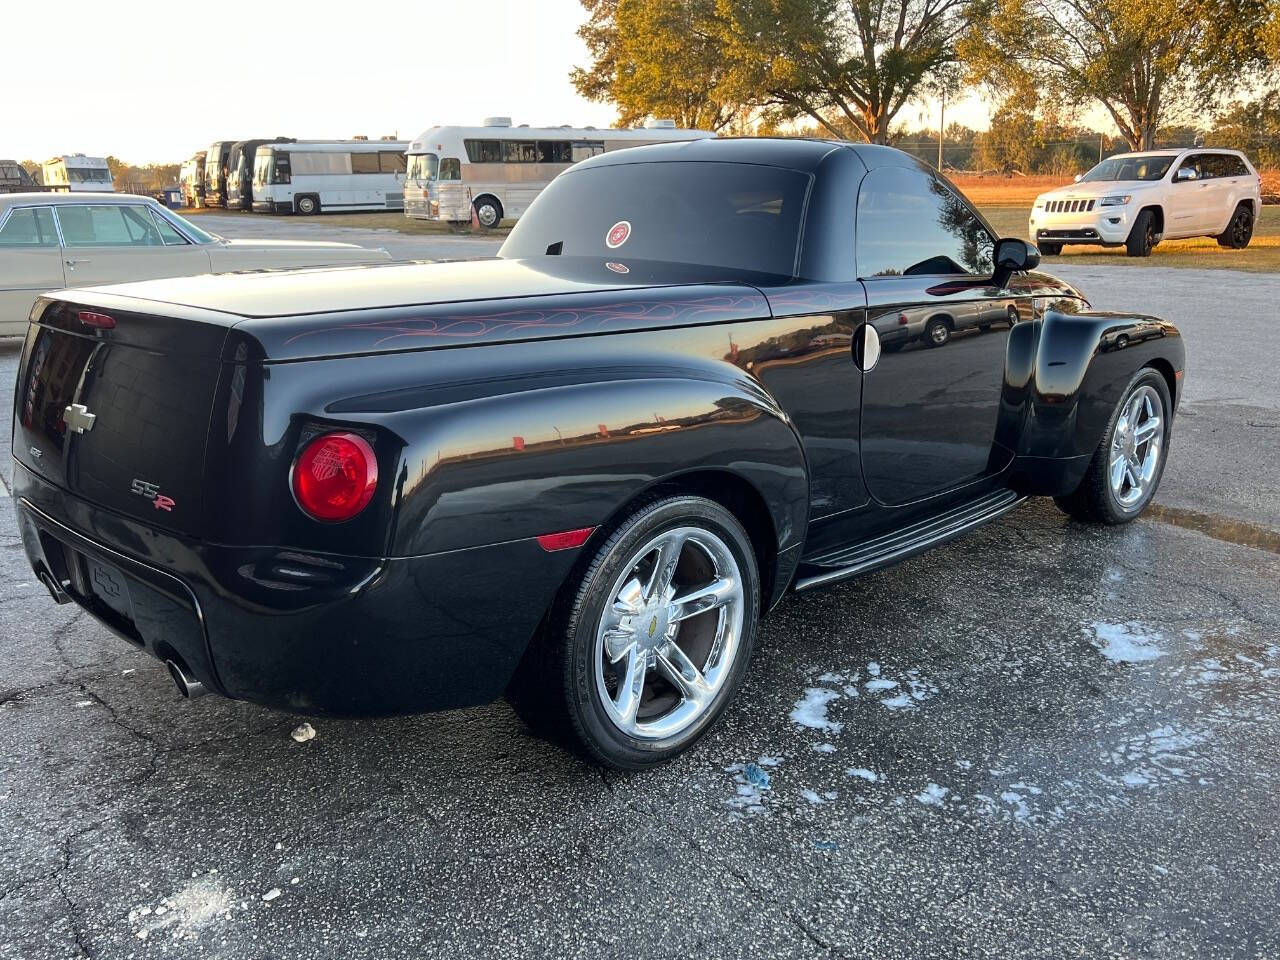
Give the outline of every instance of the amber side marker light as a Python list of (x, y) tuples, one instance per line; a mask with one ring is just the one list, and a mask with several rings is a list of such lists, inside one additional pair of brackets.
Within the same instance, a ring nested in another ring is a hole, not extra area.
[(301, 509), (314, 519), (326, 522), (341, 522), (356, 516), (372, 499), (378, 480), (377, 461), (372, 447), (362, 436), (348, 432), (334, 432), (315, 437), (303, 450), (294, 464), (291, 481), (294, 496)]
[(80, 323), (86, 326), (101, 329), (112, 329), (116, 326), (116, 322), (114, 318), (110, 316), (99, 312), (89, 311), (79, 311), (78, 316)]
[(594, 526), (541, 535), (536, 538), (538, 544), (544, 551), (552, 552), (579, 547), (589, 538), (596, 528)]

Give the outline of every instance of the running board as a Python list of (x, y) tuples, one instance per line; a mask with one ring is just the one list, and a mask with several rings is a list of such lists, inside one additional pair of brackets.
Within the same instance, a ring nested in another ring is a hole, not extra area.
[(795, 590), (801, 591), (859, 575), (892, 564), (944, 542), (1000, 516), (1027, 498), (1009, 490), (1001, 490), (891, 533), (803, 562), (795, 582)]

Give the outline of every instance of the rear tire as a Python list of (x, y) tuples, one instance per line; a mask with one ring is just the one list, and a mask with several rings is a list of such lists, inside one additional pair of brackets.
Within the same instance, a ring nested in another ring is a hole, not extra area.
[(951, 339), (951, 327), (945, 319), (937, 317), (930, 320), (926, 325), (923, 340), (929, 347), (939, 347), (945, 345)]
[(296, 214), (308, 216), (318, 214), (320, 210), (320, 205), (317, 198), (309, 195), (299, 197), (295, 198), (294, 205)]
[(1061, 254), (1063, 244), (1046, 241), (1038, 244), (1038, 248), (1042, 256), (1057, 256)]
[(1250, 243), (1254, 227), (1254, 213), (1248, 204), (1241, 203), (1236, 209), (1225, 231), (1216, 238), (1218, 245), (1229, 249), (1246, 249)]
[(1151, 210), (1143, 210), (1137, 217), (1126, 241), (1126, 252), (1129, 257), (1146, 257), (1150, 255), (1157, 243), (1155, 236), (1155, 219)]
[[(536, 730), (566, 742), (597, 763), (617, 770), (639, 770), (664, 762), (693, 745), (710, 730), (739, 687), (748, 665), (760, 611), (760, 579), (752, 544), (738, 520), (717, 502), (680, 494), (644, 503), (623, 520), (577, 567), (543, 629), (523, 659), (508, 694), (517, 712)], [(713, 588), (716, 606), (692, 607), (689, 603), (700, 590)]]
[[(1054, 498), (1060, 509), (1078, 521), (1111, 525), (1127, 523), (1140, 516), (1158, 488), (1167, 459), (1172, 422), (1172, 405), (1167, 384), (1162, 374), (1151, 368), (1143, 368), (1134, 375), (1111, 416), (1101, 441), (1079, 486), (1071, 494)], [(1154, 427), (1144, 430), (1154, 417), (1159, 419)]]

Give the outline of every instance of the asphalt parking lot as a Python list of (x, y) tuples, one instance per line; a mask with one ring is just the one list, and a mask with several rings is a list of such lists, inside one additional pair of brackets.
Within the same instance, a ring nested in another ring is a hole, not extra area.
[[(1280, 601), (1280, 398), (1275, 278), (1224, 271), (1083, 265), (1061, 270), (1102, 308), (1138, 308), (1179, 322), (1188, 342), (1187, 386), (1155, 515), (1119, 530), (1070, 524), (1049, 502), (1030, 502), (973, 535), (898, 566), (825, 591), (788, 597), (764, 625), (748, 682), (713, 735), (674, 764), (639, 776), (607, 775), (529, 734), (505, 703), (442, 715), (359, 721), (313, 719), (317, 738), (298, 744), (289, 735), (300, 719), (216, 698), (181, 702), (162, 668), (69, 607), (55, 607), (27, 568), (8, 503), (0, 513), (0, 957), (424, 958), (429, 957), (1274, 957), (1280, 954)], [(477, 255), (497, 249), (493, 241), (359, 233), (405, 257)], [(11, 407), (17, 346), (0, 346), (0, 408)], [(262, 221), (206, 216), (200, 224), (231, 236)], [(320, 232), (293, 220), (286, 230)]]

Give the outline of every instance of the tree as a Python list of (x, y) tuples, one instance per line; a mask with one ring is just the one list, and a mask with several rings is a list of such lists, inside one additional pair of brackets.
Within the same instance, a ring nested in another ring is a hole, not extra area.
[(594, 61), (588, 68), (574, 68), (569, 77), (579, 92), (590, 100), (613, 102), (618, 108), (620, 126), (635, 126), (650, 118), (673, 118), (681, 127), (720, 130), (745, 120), (746, 105), (720, 94), (725, 70), (721, 28), (716, 18), (715, 0), (581, 0), (589, 15), (586, 23), (578, 31)]
[(891, 123), (907, 102), (952, 81), (947, 68), (955, 61), (955, 43), (982, 15), (988, 0), (718, 0), (717, 9), (725, 31), (724, 47), (730, 70), (725, 84), (742, 100), (756, 102), (784, 120), (807, 117), (834, 136), (845, 136), (850, 131), (871, 142), (887, 143)]
[(1206, 140), (1211, 145), (1237, 149), (1246, 153), (1257, 167), (1273, 169), (1280, 166), (1280, 92), (1272, 91), (1247, 103), (1235, 103), (1218, 120)]
[(1074, 107), (1094, 102), (1105, 108), (1131, 149), (1150, 149), (1160, 126), (1202, 113), (1205, 105), (1244, 86), (1265, 70), (1264, 36), (1273, 0), (1184, 0), (1175, 6), (1161, 0), (996, 0), (996, 13), (985, 30), (972, 30), (961, 43), (961, 53), (969, 62), (971, 77), (1002, 91), (1040, 89)]

